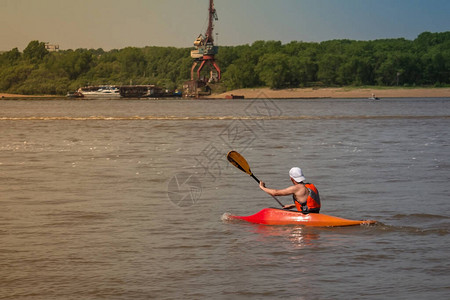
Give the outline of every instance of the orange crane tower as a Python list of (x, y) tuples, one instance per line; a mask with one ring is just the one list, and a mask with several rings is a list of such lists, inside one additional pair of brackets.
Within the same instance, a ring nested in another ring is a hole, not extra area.
[[(216, 10), (214, 7), (214, 0), (209, 0), (209, 21), (207, 30), (204, 37), (201, 33), (198, 37), (194, 42), (195, 50), (191, 50), (191, 57), (195, 59), (191, 70), (191, 80), (200, 80), (200, 73), (206, 64), (210, 65), (213, 71), (213, 67), (218, 73), (214, 75), (212, 71), (208, 82), (219, 81), (221, 78), (221, 71), (215, 60), (215, 56), (218, 52), (218, 47), (214, 45), (213, 32), (214, 26), (213, 21), (218, 19)], [(200, 64), (196, 72), (195, 70), (198, 64)], [(195, 72), (197, 77), (195, 79)]]

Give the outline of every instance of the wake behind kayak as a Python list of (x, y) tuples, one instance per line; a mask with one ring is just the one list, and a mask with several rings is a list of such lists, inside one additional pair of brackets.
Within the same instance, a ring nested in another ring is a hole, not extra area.
[(238, 216), (229, 214), (225, 214), (221, 219), (228, 220), (241, 220), (256, 224), (273, 225), (298, 225), (320, 227), (335, 227), (350, 226), (372, 224), (377, 222), (373, 220), (352, 220), (323, 214), (315, 213), (303, 214), (301, 212), (275, 208), (265, 208), (255, 214), (247, 216)]

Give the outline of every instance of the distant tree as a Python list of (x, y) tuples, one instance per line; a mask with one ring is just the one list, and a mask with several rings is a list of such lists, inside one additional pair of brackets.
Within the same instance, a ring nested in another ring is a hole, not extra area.
[(244, 78), (244, 73), (237, 65), (233, 64), (232, 64), (227, 67), (227, 68), (223, 75), (222, 79), (228, 89), (236, 89), (243, 88), (244, 86), (245, 79)]
[(29, 60), (33, 62), (34, 63), (40, 62), (45, 56), (49, 54), (45, 47), (45, 43), (36, 40), (30, 42), (23, 52), (24, 58)]
[(122, 73), (127, 76), (132, 77), (142, 76), (144, 73), (146, 68), (147, 62), (141, 49), (133, 47), (128, 47), (118, 52), (118, 59), (122, 66)]
[(343, 57), (341, 55), (337, 55), (333, 53), (327, 53), (321, 57), (318, 62), (318, 80), (323, 82), (329, 85), (334, 85), (339, 83), (338, 79), (339, 75), (338, 76), (338, 71), (343, 61)]
[(368, 58), (354, 56), (344, 59), (339, 68), (337, 73), (337, 83), (344, 85), (369, 85), (374, 83), (372, 77), (372, 67)]
[(8, 68), (4, 68), (0, 70), (0, 91), (11, 91), (17, 86), (23, 83), (28, 77), (31, 73), (35, 67), (32, 65), (25, 64), (21, 64), (17, 66), (12, 66)]
[(47, 70), (43, 67), (36, 69), (34, 69), (24, 81), (14, 87), (12, 90), (15, 93), (31, 95), (36, 94), (40, 95), (49, 94), (63, 94), (67, 93), (68, 87), (70, 81), (65, 74), (52, 73)]
[(81, 49), (77, 49), (76, 51), (70, 51), (65, 54), (63, 59), (59, 63), (61, 67), (69, 76), (70, 80), (76, 80), (79, 76), (88, 72), (92, 66), (91, 67), (91, 63), (95, 60), (90, 51), (85, 50)]
[(375, 74), (377, 83), (379, 85), (386, 85), (388, 86), (393, 85), (396, 83), (397, 73), (399, 74), (398, 76), (402, 74), (403, 70), (399, 69), (399, 67), (397, 66), (395, 57), (392, 55), (390, 55), (385, 59), (383, 61), (377, 69)]
[(291, 71), (293, 79), (293, 83), (292, 87), (299, 86), (297, 85), (306, 86), (310, 82), (316, 81), (317, 74), (318, 68), (317, 64), (314, 62), (310, 56), (302, 56), (298, 58), (296, 57), (291, 58), (291, 64), (290, 62)]
[(11, 65), (15, 63), (21, 58), (21, 54), (18, 49), (19, 48), (13, 48), (13, 49), (4, 53), (0, 55), (0, 65), (4, 64), (9, 65)]
[(289, 61), (289, 56), (285, 54), (279, 53), (270, 53), (262, 56), (258, 64), (255, 69), (258, 73), (261, 80), (268, 86), (273, 89), (279, 89), (288, 86), (290, 82)]

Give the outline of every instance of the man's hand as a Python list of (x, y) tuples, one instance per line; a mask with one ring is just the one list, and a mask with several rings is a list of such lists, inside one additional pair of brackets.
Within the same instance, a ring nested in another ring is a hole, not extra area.
[(291, 205), (286, 205), (282, 208), (285, 209), (290, 209), (295, 207), (295, 204), (289, 204)]
[(265, 183), (262, 181), (260, 181), (259, 185), (261, 189), (265, 188)]

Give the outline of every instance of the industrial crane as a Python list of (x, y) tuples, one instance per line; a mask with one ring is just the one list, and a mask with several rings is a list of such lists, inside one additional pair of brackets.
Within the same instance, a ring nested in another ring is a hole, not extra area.
[[(209, 0), (209, 21), (207, 30), (204, 37), (201, 33), (198, 37), (194, 42), (195, 50), (191, 50), (191, 57), (195, 59), (191, 70), (191, 81), (200, 80), (200, 73), (206, 64), (208, 64), (218, 72), (215, 74), (211, 71), (210, 75), (209, 82), (219, 81), (221, 77), (221, 71), (215, 60), (215, 56), (218, 52), (218, 47), (214, 46), (213, 31), (214, 27), (213, 22), (214, 20), (218, 20), (216, 9), (214, 7), (214, 0)], [(200, 64), (196, 72), (195, 71), (198, 64)], [(195, 80), (195, 73), (198, 75)]]

